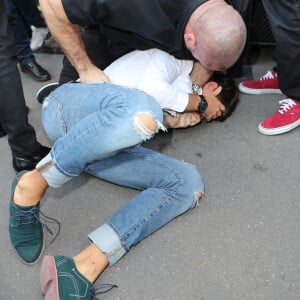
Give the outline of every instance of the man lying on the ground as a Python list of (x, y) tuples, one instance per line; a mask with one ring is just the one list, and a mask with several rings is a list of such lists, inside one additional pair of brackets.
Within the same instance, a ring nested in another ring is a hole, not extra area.
[[(180, 60), (161, 50), (154, 49), (143, 51), (134, 51), (127, 54), (116, 60), (103, 71), (111, 78), (112, 83), (142, 90), (154, 97), (159, 103), (164, 111), (164, 125), (168, 128), (182, 128), (196, 125), (203, 119), (209, 121), (216, 119), (223, 122), (232, 112), (237, 104), (239, 93), (236, 85), (233, 79), (221, 72), (210, 72), (209, 77), (206, 69), (202, 67), (199, 62), (190, 60)], [(60, 84), (55, 83), (47, 85), (38, 91), (37, 96), (38, 101), (42, 102), (47, 95)], [(224, 112), (220, 115), (211, 111), (207, 102), (221, 102), (225, 108)]]
[[(204, 185), (202, 179), (195, 166), (139, 146), (143, 142), (153, 137), (157, 131), (165, 129), (162, 124), (163, 114), (161, 107), (153, 97), (138, 89), (132, 89), (109, 83), (68, 83), (59, 87), (46, 98), (43, 107), (42, 120), (46, 134), (54, 143), (50, 153), (39, 162), (36, 169), (30, 172), (21, 172), (16, 175), (12, 188), (10, 207), (10, 218), (9, 227), (10, 239), (17, 255), (26, 264), (33, 265), (43, 254), (45, 240), (44, 229), (48, 228), (42, 223), (44, 215), (40, 211), (40, 202), (49, 187), (57, 188), (86, 171), (99, 178), (121, 186), (128, 187), (142, 191), (119, 209), (102, 225), (89, 234), (89, 244), (73, 258), (62, 256), (45, 256), (41, 266), (41, 290), (47, 299), (56, 300), (70, 300), (74, 299), (89, 300), (96, 299), (97, 289), (93, 284), (108, 265), (113, 265), (136, 244), (180, 215), (194, 207), (204, 193)], [(96, 194), (99, 199), (99, 210), (102, 202), (106, 200)]]

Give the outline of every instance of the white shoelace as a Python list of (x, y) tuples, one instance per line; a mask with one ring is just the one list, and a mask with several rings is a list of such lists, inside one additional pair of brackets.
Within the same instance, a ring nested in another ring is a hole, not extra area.
[(294, 106), (296, 105), (295, 101), (294, 101), (291, 99), (286, 99), (279, 101), (280, 106), (278, 110), (279, 113), (283, 114), (293, 107)]
[(265, 75), (260, 78), (260, 80), (263, 80), (272, 79), (276, 77), (276, 73), (274, 71), (275, 76), (274, 76), (272, 71), (268, 71)]

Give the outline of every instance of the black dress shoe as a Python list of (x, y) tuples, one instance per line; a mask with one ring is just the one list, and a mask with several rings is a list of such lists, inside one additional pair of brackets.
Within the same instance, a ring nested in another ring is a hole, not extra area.
[(33, 156), (29, 158), (19, 157), (21, 156), (14, 156), (13, 154), (13, 167), (17, 173), (23, 170), (33, 170), (38, 162), (48, 154), (51, 149), (47, 147), (43, 146), (41, 146), (40, 151)]
[(20, 68), (22, 72), (27, 73), (33, 77), (35, 79), (39, 81), (45, 81), (50, 80), (51, 77), (49, 73), (41, 66), (34, 60), (30, 63), (26, 64), (20, 64)]
[(3, 128), (0, 122), (0, 137), (2, 137), (6, 135), (7, 134)]

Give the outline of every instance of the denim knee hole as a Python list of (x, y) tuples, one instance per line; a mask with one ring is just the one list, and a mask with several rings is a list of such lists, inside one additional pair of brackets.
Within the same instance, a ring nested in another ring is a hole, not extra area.
[(198, 191), (194, 191), (195, 201), (195, 205), (198, 206), (199, 206), (200, 199), (202, 198), (202, 192)]
[(166, 131), (166, 129), (162, 124), (162, 123), (157, 120), (155, 120), (153, 116), (149, 113), (140, 113), (134, 117), (134, 124), (135, 128), (142, 137), (144, 141), (151, 138), (151, 137), (161, 129), (161, 130)]

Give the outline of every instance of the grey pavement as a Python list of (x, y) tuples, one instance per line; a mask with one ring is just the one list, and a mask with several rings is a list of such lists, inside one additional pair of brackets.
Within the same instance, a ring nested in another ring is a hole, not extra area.
[[(269, 95), (259, 96), (241, 95), (241, 100), (234, 114), (223, 123), (215, 122), (156, 136), (147, 146), (179, 159), (195, 164), (206, 182), (206, 194), (197, 207), (178, 218), (140, 243), (115, 265), (106, 269), (96, 283), (115, 283), (119, 287), (102, 296), (102, 300), (116, 299), (121, 300), (241, 300), (293, 300), (300, 299), (300, 127), (287, 134), (272, 137), (261, 135), (257, 130), (258, 123), (277, 109), (279, 100), (283, 99), (283, 95)], [(72, 256), (88, 245), (87, 234), (107, 220), (110, 215), (138, 192), (95, 179), (88, 175), (83, 175), (59, 189), (49, 189), (41, 205), (44, 213), (59, 220), (62, 226), (60, 234), (53, 244), (47, 246), (45, 253), (49, 255), (62, 254)], [(0, 138), (1, 159), (0, 190), (0, 231), (2, 236), (0, 246), (0, 300), (42, 300), (39, 290), (39, 275), (40, 263), (32, 267), (23, 265), (16, 257), (10, 245), (8, 233), (8, 209), (11, 183), (14, 175), (11, 163), (11, 156), (6, 138)], [(27, 103), (30, 108), (29, 118), (37, 132), (38, 140), (47, 146), (51, 145), (43, 131), (40, 118), (41, 105), (35, 101), (35, 93), (43, 84), (34, 81), (26, 75), (22, 75), (23, 84)], [(61, 54), (36, 54), (37, 59), (52, 75), (52, 82), (57, 80), (62, 61)], [(261, 76), (273, 66), (272, 49), (265, 49), (253, 65), (253, 77)]]

